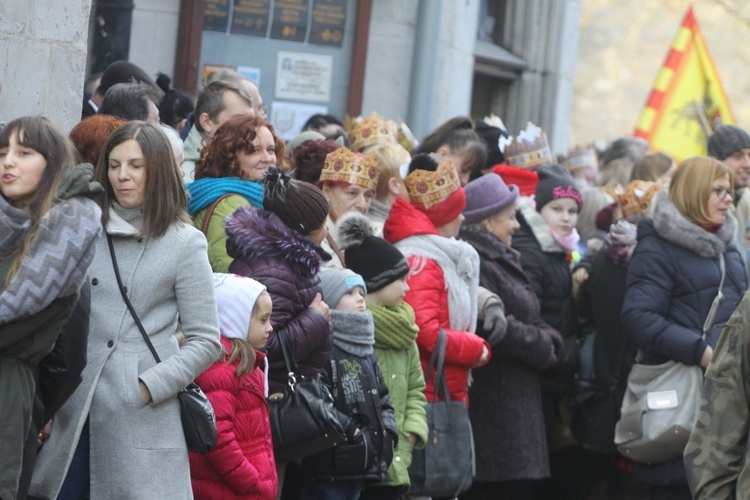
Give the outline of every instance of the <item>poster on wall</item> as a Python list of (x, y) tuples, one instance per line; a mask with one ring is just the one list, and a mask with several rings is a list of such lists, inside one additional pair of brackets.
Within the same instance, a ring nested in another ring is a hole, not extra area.
[(242, 75), (251, 80), (256, 86), (260, 87), (261, 69), (256, 67), (242, 66), (237, 66), (237, 72)]
[(231, 33), (265, 38), (267, 33), (270, 13), (270, 8), (271, 0), (234, 0)]
[(206, 3), (204, 18), (204, 30), (209, 31), (226, 32), (228, 24), (229, 10), (229, 0), (207, 0)]
[(285, 141), (289, 141), (301, 132), (302, 127), (310, 117), (316, 114), (328, 114), (328, 107), (323, 105), (317, 105), (295, 102), (289, 102), (273, 101), (271, 109), (271, 121), (277, 134), (281, 136)]
[(342, 47), (346, 17), (347, 5), (347, 0), (314, 0), (312, 11), (312, 22), (309, 43), (313, 44), (337, 47)]
[(293, 101), (326, 102), (330, 100), (333, 66), (333, 56), (288, 52), (277, 52), (277, 66), (275, 86), (275, 98)]
[(308, 0), (275, 0), (274, 3), (272, 28), (270, 38), (298, 42), (304, 42), (307, 36), (308, 22), (308, 14), (309, 4)]

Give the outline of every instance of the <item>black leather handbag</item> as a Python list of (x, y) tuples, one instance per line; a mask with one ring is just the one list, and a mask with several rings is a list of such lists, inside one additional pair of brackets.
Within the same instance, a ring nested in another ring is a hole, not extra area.
[(447, 338), (446, 331), (441, 329), (435, 349), (432, 354), (426, 374), (426, 381), (435, 368), (434, 401), (427, 404), (428, 439), (424, 448), (413, 452), (412, 462), (408, 470), (411, 481), (410, 495), (455, 498), (471, 487), (475, 468), (474, 443), (467, 407), (463, 402), (451, 400), (443, 370)]
[[(214, 411), (210, 402), (198, 385), (193, 382), (184, 389), (178, 393), (177, 397), (180, 405), (182, 426), (188, 450), (199, 453), (207, 453), (213, 449), (217, 440), (217, 430)], [(123, 286), (115, 254), (111, 236), (107, 235), (108, 243), (116, 277), (121, 294), (127, 307), (157, 363), (161, 361), (129, 299)]]
[(301, 375), (295, 359), (289, 352), (281, 330), (277, 334), (283, 352), (288, 374), (288, 383), (283, 392), (269, 395), (268, 400), (275, 457), (278, 463), (303, 458), (320, 452), (346, 441), (345, 431), (338, 418), (333, 403), (333, 397), (321, 374), (317, 374), (311, 378), (306, 378)]

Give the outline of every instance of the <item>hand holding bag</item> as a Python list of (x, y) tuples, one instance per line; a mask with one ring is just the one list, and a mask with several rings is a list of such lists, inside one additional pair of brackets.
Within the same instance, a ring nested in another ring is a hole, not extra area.
[(451, 401), (443, 370), (447, 338), (446, 331), (441, 329), (435, 349), (432, 354), (426, 375), (428, 380), (432, 370), (436, 369), (434, 385), (434, 401), (427, 404), (428, 440), (423, 450), (414, 450), (409, 473), (412, 485), (409, 495), (430, 496), (449, 496), (453, 499), (471, 487), (475, 468), (474, 446), (472, 430), (466, 405), (459, 401)]
[(302, 376), (294, 358), (289, 352), (282, 331), (276, 331), (281, 346), (288, 373), (288, 385), (282, 393), (271, 394), (268, 399), (275, 457), (278, 463), (304, 458), (332, 447), (346, 440), (345, 432), (339, 420), (333, 404), (333, 397), (321, 374), (317, 374), (309, 379)]
[[(182, 426), (188, 450), (200, 453), (206, 453), (212, 450), (216, 443), (217, 437), (217, 430), (214, 411), (210, 402), (198, 385), (193, 382), (184, 389), (178, 393), (177, 397), (180, 405)], [(107, 234), (107, 239), (116, 277), (121, 294), (127, 307), (157, 363), (161, 362), (159, 357), (131, 303), (123, 286), (115, 254), (111, 235)]]
[[(699, 413), (702, 394), (703, 370), (699, 365), (688, 365), (672, 360), (659, 365), (646, 365), (636, 361), (630, 372), (620, 418), (615, 427), (615, 443), (620, 453), (636, 462), (643, 463), (658, 463), (670, 461), (681, 457)], [(721, 279), (718, 293), (713, 302), (703, 326), (702, 336), (704, 340), (713, 323), (718, 308), (724, 298), (722, 291), (725, 275), (724, 256), (720, 254)]]

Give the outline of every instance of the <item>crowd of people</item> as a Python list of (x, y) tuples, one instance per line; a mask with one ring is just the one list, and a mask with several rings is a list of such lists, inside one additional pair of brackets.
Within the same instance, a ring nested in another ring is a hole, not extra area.
[[(375, 115), (339, 120), (331, 115), (315, 115), (296, 138), (285, 143), (269, 121), (257, 85), (227, 69), (209, 75), (197, 97), (172, 87), (164, 74), (155, 80), (131, 62), (118, 61), (90, 79), (80, 122), (67, 134), (44, 116), (17, 117), (0, 130), (0, 443), (0, 499), (205, 498), (399, 499), (409, 495), (411, 458), (433, 438), (425, 407), (443, 396), (466, 405), (474, 434), (475, 467), (471, 486), (460, 499), (732, 498), (750, 490), (745, 458), (750, 423), (746, 327), (750, 222), (750, 134), (736, 126), (717, 124), (707, 136), (707, 155), (678, 162), (635, 137), (622, 137), (601, 150), (586, 144), (558, 157), (551, 153), (544, 132), (532, 124), (514, 136), (498, 118), (453, 117), (417, 142), (406, 125)], [(702, 412), (683, 455), (658, 463), (636, 463), (617, 451), (614, 431), (633, 363), (656, 365), (671, 360), (706, 370)], [(328, 384), (345, 442), (294, 461), (277, 459), (269, 401), (286, 391), (290, 379), (289, 355), (305, 380), (320, 376)], [(187, 450), (177, 394), (195, 380), (214, 407), (217, 443), (207, 454)], [(439, 387), (428, 368), (442, 337), (446, 346), (441, 365), (446, 387)]]

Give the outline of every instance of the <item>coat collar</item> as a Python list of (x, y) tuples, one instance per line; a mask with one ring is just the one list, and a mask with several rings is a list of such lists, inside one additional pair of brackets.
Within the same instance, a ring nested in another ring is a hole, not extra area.
[(642, 230), (639, 224), (639, 232), (638, 237), (639, 241), (644, 237), (649, 235), (651, 229), (664, 239), (676, 245), (687, 249), (703, 257), (710, 258), (715, 258), (729, 247), (735, 239), (737, 227), (736, 219), (733, 214), (727, 213), (725, 222), (714, 234), (690, 221), (678, 211), (677, 207), (670, 201), (666, 190), (662, 190), (655, 196), (653, 213), (650, 221), (644, 218)]
[(141, 232), (133, 223), (141, 219), (140, 209), (125, 209), (114, 203), (110, 208), (106, 228), (106, 233), (115, 236), (129, 237), (137, 235)]

